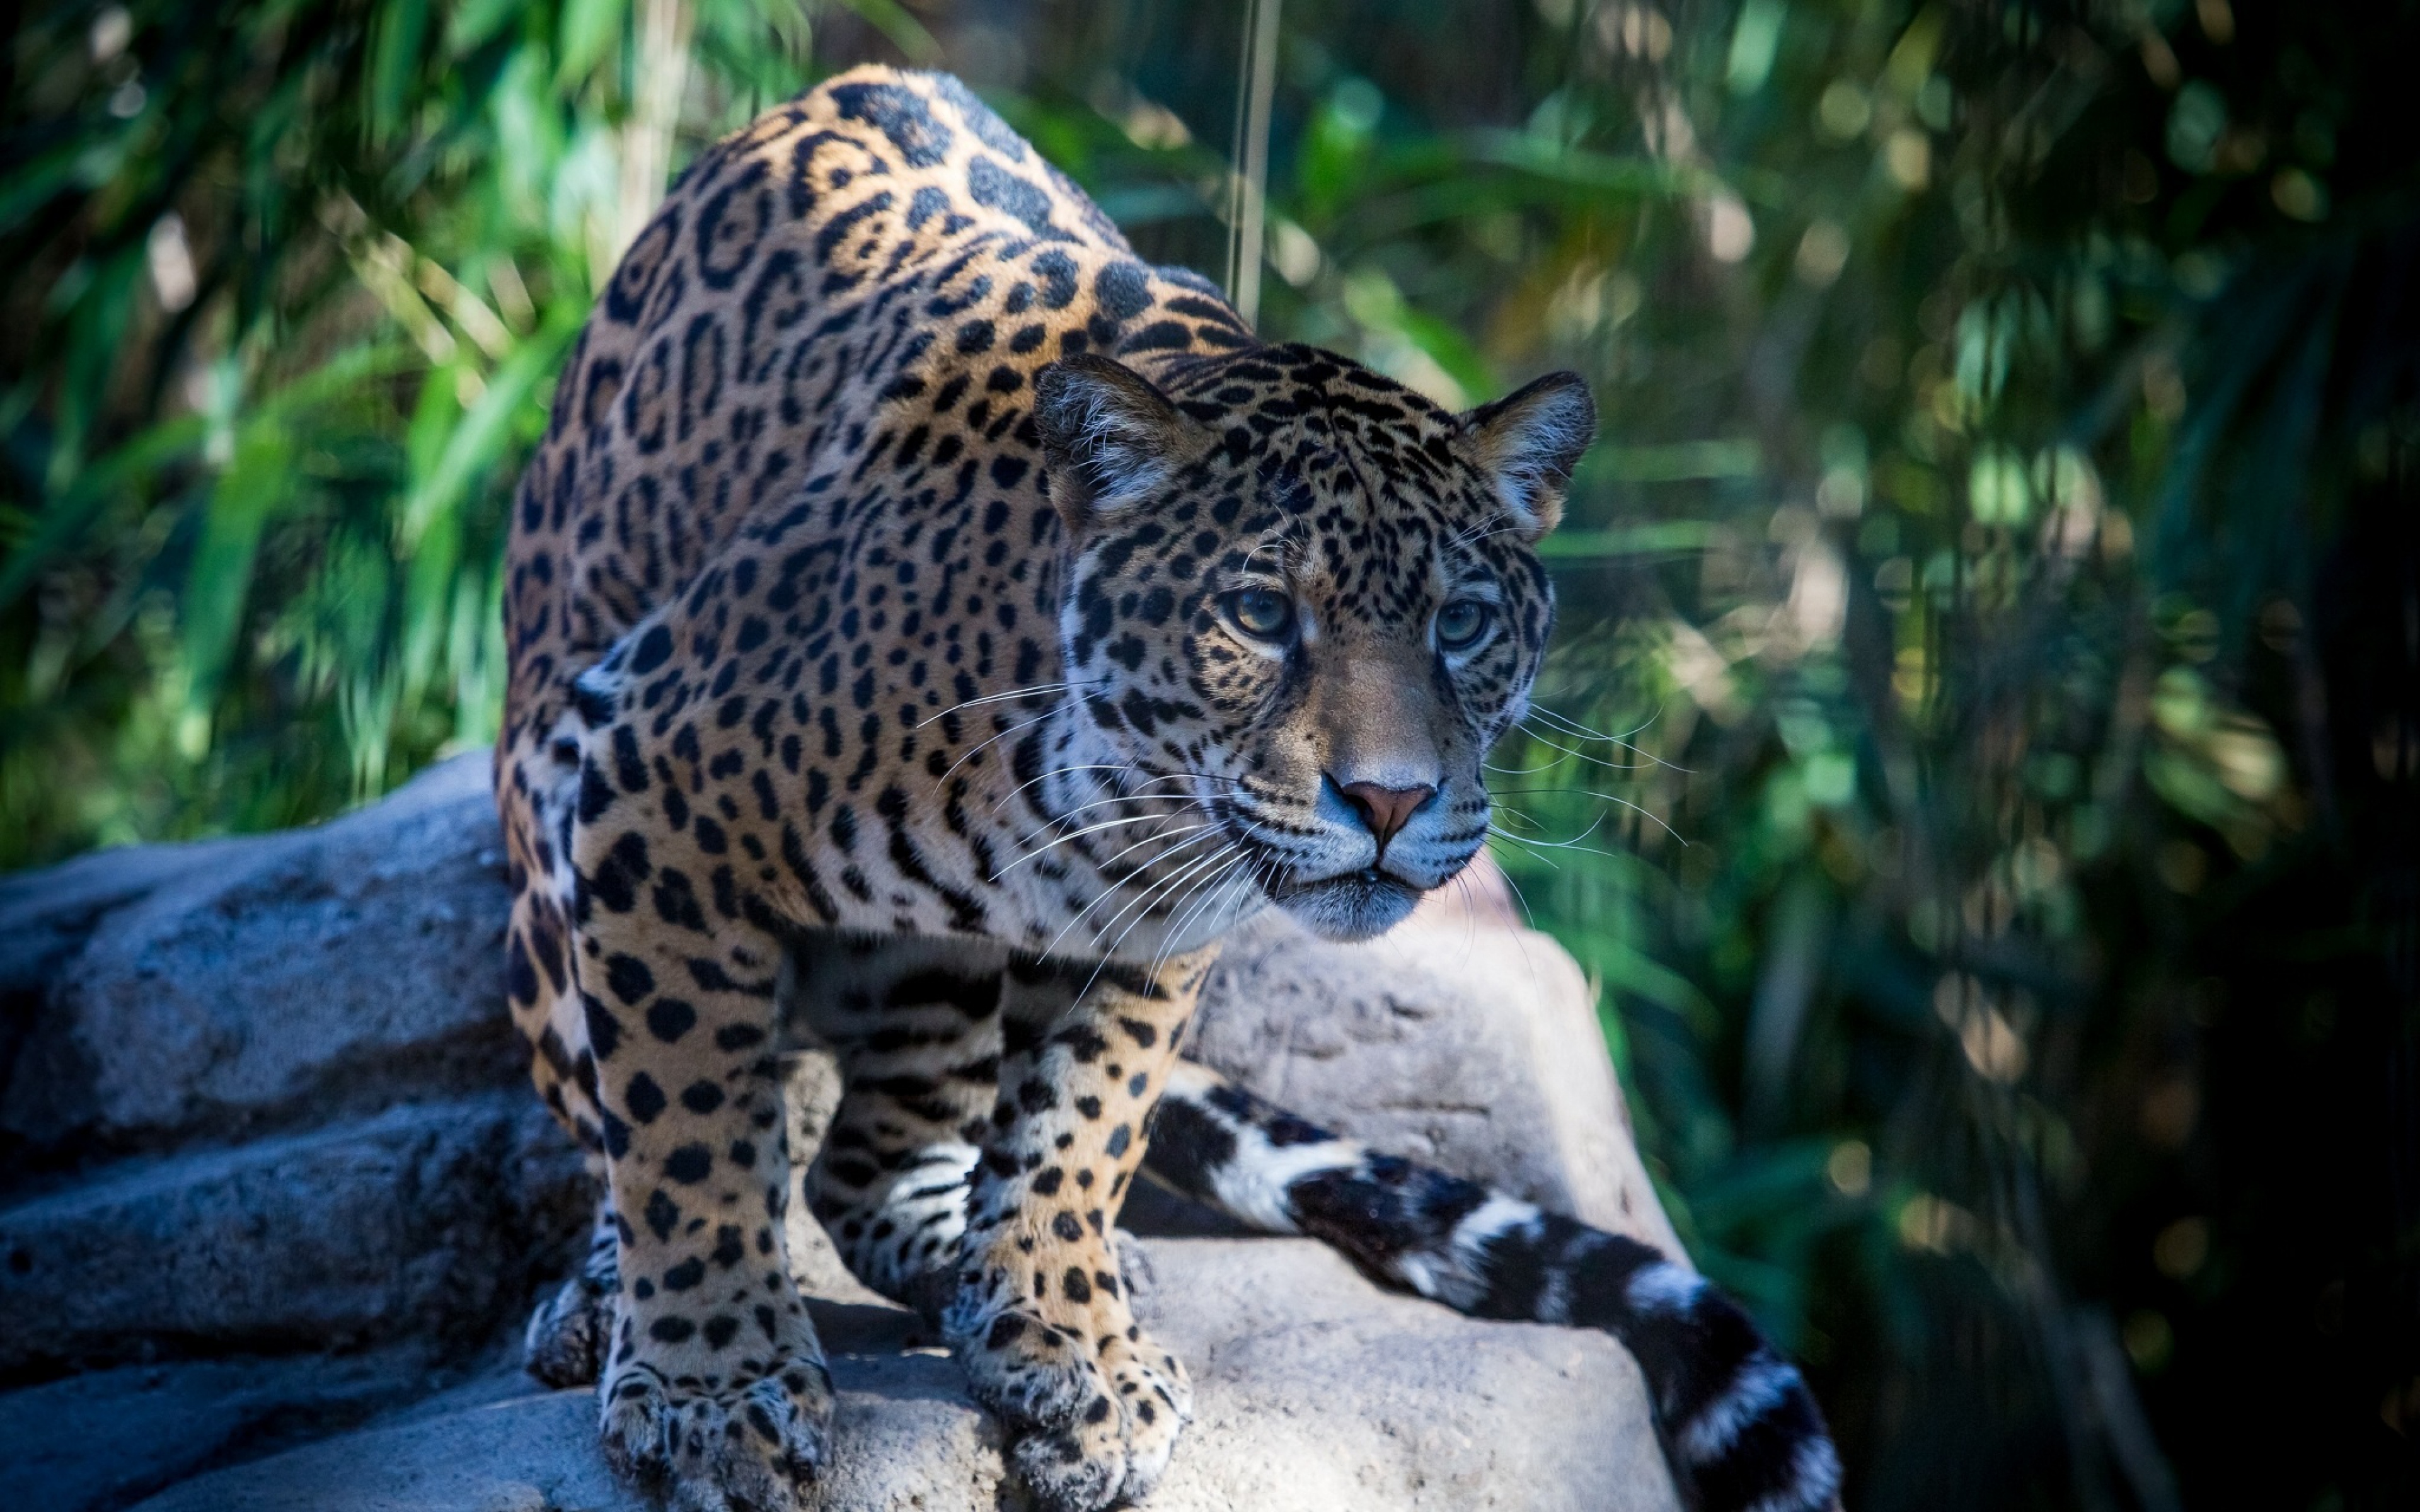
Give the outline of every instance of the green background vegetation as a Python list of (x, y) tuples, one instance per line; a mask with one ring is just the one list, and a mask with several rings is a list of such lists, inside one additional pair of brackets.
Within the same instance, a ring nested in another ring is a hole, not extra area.
[[(1565, 617), (1533, 733), (1501, 751), (1502, 859), (1530, 910), (1593, 972), (1649, 1155), (1693, 1251), (1807, 1364), (1842, 1437), (1855, 1507), (2411, 1507), (2420, 1497), (2420, 185), (2410, 75), (2420, 39), (2413, 4), (2264, 6), (2249, 0), (1294, 2), (1281, 12), (1262, 327), (1348, 351), (1450, 403), (1480, 401), (1553, 365), (1588, 375), (1606, 420), (1553, 550)], [(33, 865), (90, 846), (298, 824), (367, 799), (496, 728), (504, 507), (568, 338), (668, 169), (760, 108), (855, 60), (908, 58), (960, 70), (1160, 258), (1222, 273), (1243, 5), (739, 0), (165, 0), (23, 7), (9, 44), (0, 179), (0, 865)]]

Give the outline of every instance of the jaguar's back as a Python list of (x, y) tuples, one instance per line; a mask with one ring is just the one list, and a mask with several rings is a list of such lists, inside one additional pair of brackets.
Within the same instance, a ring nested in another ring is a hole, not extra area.
[[(561, 378), (551, 426), (519, 489), (506, 606), (511, 671), (504, 748), (540, 738), (564, 710), (569, 684), (645, 615), (685, 586), (749, 523), (790, 540), (850, 533), (871, 548), (925, 520), (1004, 501), (1013, 517), (985, 532), (1011, 540), (1018, 559), (1047, 559), (1057, 522), (1017, 472), (981, 464), (1004, 454), (1036, 461), (1030, 380), (1040, 366), (1069, 353), (1219, 352), (1247, 345), (1247, 332), (1212, 286), (1187, 271), (1142, 266), (1117, 228), (954, 78), (861, 68), (773, 112), (699, 157), (613, 273)], [(782, 525), (782, 517), (881, 468), (888, 475), (846, 517)], [(946, 369), (920, 393), (900, 392), (902, 373)], [(1045, 602), (1033, 628), (1047, 641), (1057, 607)], [(1045, 655), (1030, 632), (1010, 656)]]

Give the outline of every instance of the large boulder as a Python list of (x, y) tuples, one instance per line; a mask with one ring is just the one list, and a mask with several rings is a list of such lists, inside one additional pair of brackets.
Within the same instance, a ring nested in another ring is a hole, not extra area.
[(1422, 1161), (1645, 1242), (1677, 1257), (1682, 1252), (1637, 1155), (1596, 1013), (1596, 995), (1567, 951), (1513, 920), (1501, 877), (1484, 859), (1466, 873), (1470, 886), (1435, 894), (1403, 927), (1376, 940), (1350, 947), (1320, 940), (1274, 912), (1241, 931), (1214, 969), (1186, 1052), (1264, 1098), (1388, 1152)]
[[(1548, 1327), (1478, 1323), (1413, 1300), (1376, 1293), (1337, 1256), (1307, 1241), (1141, 1240), (1156, 1282), (1141, 1306), (1151, 1328), (1192, 1363), (1197, 1415), (1150, 1507), (1158, 1512), (1384, 1512), (1484, 1507), (1661, 1512), (1672, 1506), (1636, 1365), (1607, 1336)], [(647, 1501), (614, 1483), (594, 1450), (595, 1404), (586, 1392), (529, 1393), (338, 1440), (191, 1481), (141, 1504), (144, 1512), (646, 1512)], [(908, 1349), (913, 1334), (903, 1314), (890, 1337), (861, 1324), (832, 1362), (840, 1393), (832, 1470), (820, 1504), (832, 1508), (992, 1509), (1001, 1504), (998, 1430), (965, 1396), (947, 1358)]]
[(95, 1370), (0, 1395), (0, 1484), (11, 1507), (75, 1509), (121, 1507), (220, 1463), (269, 1456), (285, 1446), (322, 1439), (438, 1395), (442, 1399), (472, 1394), (477, 1387), (446, 1389), (459, 1376), (416, 1346), (375, 1350), (194, 1360)]
[(115, 1164), (85, 1179), (0, 1211), (0, 1371), (107, 1362), (174, 1352), (341, 1347), (411, 1340), (473, 1347), (530, 1294), (534, 1260), (551, 1258), (585, 1213), (584, 1176), (575, 1152), (527, 1094), (502, 1092), (412, 1105), (244, 1144)]
[[(603, 1472), (584, 1394), (541, 1394), (513, 1365), (518, 1321), (579, 1243), (587, 1193), (576, 1152), (535, 1103), (502, 1008), (503, 857), (482, 758), (443, 763), (387, 800), (323, 826), (274, 836), (107, 852), (0, 882), (0, 1431), (15, 1478), (46, 1508), (106, 1512), (156, 1491), (158, 1507), (635, 1507)], [(1201, 1383), (1200, 1413), (1154, 1506), (1670, 1506), (1637, 1371), (1611, 1339), (1579, 1331), (1478, 1322), (1374, 1288), (1328, 1252), (1302, 1242), (1166, 1236), (1136, 1242), (1158, 1281), (1144, 1304)], [(1271, 918), (1244, 931), (1214, 975), (1188, 1051), (1270, 1099), (1353, 1134), (1679, 1252), (1631, 1144), (1588, 986), (1567, 954), (1512, 919), (1500, 882), (1482, 870), (1380, 942), (1336, 947)], [(844, 1386), (839, 1467), (826, 1506), (995, 1506), (998, 1437), (908, 1318), (853, 1287), (806, 1220), (791, 1235)], [(1221, 1231), (1173, 1198), (1137, 1196), (1128, 1223), (1164, 1236)], [(810, 1056), (799, 1067), (802, 1103), (822, 1087)]]
[(503, 1003), (504, 851), (481, 757), (442, 763), (383, 802), (325, 825), (256, 839), (108, 851), (0, 882), (0, 939), (25, 942), (0, 949), (0, 995), (38, 1005), (0, 1072), (0, 1160), (40, 1166), (255, 1135), (425, 1099), (506, 1085), (516, 1068)]

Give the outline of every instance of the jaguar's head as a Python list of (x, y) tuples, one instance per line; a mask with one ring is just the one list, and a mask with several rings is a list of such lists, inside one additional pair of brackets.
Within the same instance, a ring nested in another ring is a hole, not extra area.
[(1457, 416), (1341, 356), (1288, 346), (1174, 369), (1163, 388), (1106, 357), (1069, 358), (1041, 374), (1035, 405), (1052, 498), (1070, 535), (1061, 625), (1064, 671), (1103, 761), (1185, 795), (1208, 818), (1228, 870), (1323, 936), (1355, 940), (1384, 932), (1471, 860), (1485, 840), (1490, 810), (1481, 759), (1524, 710), (1552, 625), (1552, 594), (1535, 546), (1559, 519), (1569, 473), (1594, 433), (1594, 404), (1577, 376), (1552, 374), (1503, 399)]

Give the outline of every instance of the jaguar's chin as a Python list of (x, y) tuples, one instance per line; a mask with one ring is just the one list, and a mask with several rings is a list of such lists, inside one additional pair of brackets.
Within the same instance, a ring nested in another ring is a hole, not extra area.
[(1367, 869), (1314, 881), (1299, 883), (1276, 894), (1274, 901), (1300, 924), (1326, 939), (1348, 943), (1371, 938), (1388, 931), (1410, 914), (1422, 894), (1416, 887), (1381, 871)]

